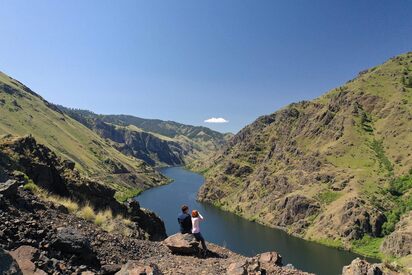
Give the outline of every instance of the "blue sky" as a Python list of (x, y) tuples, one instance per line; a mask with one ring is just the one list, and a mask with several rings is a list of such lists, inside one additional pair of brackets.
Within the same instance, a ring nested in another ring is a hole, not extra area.
[[(82, 108), (105, 114), (132, 114), (140, 117), (165, 119), (196, 125), (205, 125), (217, 130), (235, 132), (261, 115), (271, 113), (289, 103), (314, 98), (354, 77), (361, 70), (381, 63), (392, 56), (412, 50), (412, 0), (364, 0), (326, 1), (219, 0), (197, 1), (192, 0), (102, 1), (38, 1), (0, 0), (0, 70), (21, 81), (50, 101), (70, 107)], [(226, 119), (230, 122), (221, 124), (203, 123), (211, 117)]]

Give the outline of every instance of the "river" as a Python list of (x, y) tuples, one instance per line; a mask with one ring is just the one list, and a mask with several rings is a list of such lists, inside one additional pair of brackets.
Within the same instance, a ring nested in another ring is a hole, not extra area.
[[(365, 258), (350, 252), (328, 247), (288, 235), (284, 231), (267, 227), (247, 220), (228, 212), (223, 211), (211, 205), (196, 201), (196, 195), (204, 180), (203, 176), (178, 167), (161, 169), (163, 174), (174, 180), (171, 184), (149, 189), (136, 198), (143, 207), (154, 211), (162, 218), (165, 223), (167, 234), (171, 235), (179, 231), (177, 220), (181, 204), (187, 204), (191, 209), (197, 209), (204, 216), (205, 220), (201, 225), (202, 233), (206, 240), (228, 248), (237, 253), (249, 256), (268, 251), (277, 251), (282, 255), (284, 264), (290, 263), (299, 269), (321, 275), (341, 274), (342, 267), (348, 264), (356, 257)], [(369, 261), (376, 262), (376, 260), (368, 259)]]

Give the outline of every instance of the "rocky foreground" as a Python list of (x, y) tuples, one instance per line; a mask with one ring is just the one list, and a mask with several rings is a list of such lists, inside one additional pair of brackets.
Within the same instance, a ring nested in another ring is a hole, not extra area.
[[(217, 245), (209, 244), (210, 252), (205, 256), (196, 252), (197, 245), (192, 241), (186, 246), (195, 250), (183, 251), (179, 254), (173, 254), (166, 244), (170, 245), (170, 238), (165, 242), (158, 242), (141, 239), (138, 230), (131, 236), (126, 236), (117, 232), (109, 233), (92, 223), (69, 213), (65, 207), (42, 201), (35, 195), (28, 191), (10, 184), (2, 184), (0, 196), (0, 274), (155, 274), (247, 274), (303, 274), (308, 274), (294, 269), (281, 267), (281, 257), (275, 253), (268, 253), (249, 258), (239, 255)], [(179, 245), (179, 241), (185, 240), (175, 236), (175, 244)]]

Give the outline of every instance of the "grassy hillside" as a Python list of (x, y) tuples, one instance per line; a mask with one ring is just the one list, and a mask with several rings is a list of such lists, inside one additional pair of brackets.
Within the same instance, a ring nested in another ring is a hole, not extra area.
[(400, 218), (412, 209), (410, 180), (412, 171), (412, 52), (391, 59), (383, 64), (362, 72), (354, 79), (314, 100), (292, 104), (272, 114), (258, 118), (255, 122), (241, 130), (232, 140), (226, 150), (214, 158), (204, 170), (207, 180), (199, 194), (199, 198), (245, 217), (270, 226), (278, 226), (293, 234), (320, 242), (354, 249), (365, 254), (381, 256), (379, 249), (382, 239), (393, 231)]
[(191, 164), (195, 161), (207, 158), (220, 149), (233, 136), (230, 134), (224, 134), (217, 132), (205, 127), (186, 125), (171, 121), (165, 121), (153, 119), (144, 119), (127, 115), (101, 115), (85, 110), (67, 108), (56, 104), (57, 108), (97, 133), (102, 137), (110, 141), (117, 148), (124, 153), (144, 160), (151, 165), (155, 166), (176, 165), (186, 165)]
[(115, 188), (118, 192), (119, 197), (163, 183), (167, 180), (141, 160), (122, 154), (94, 132), (75, 120), (66, 115), (22, 84), (0, 72), (0, 135), (12, 135), (21, 136), (30, 134), (34, 136), (38, 142), (46, 145), (56, 152), (61, 157), (71, 160), (76, 163), (76, 168), (86, 175), (98, 179)]

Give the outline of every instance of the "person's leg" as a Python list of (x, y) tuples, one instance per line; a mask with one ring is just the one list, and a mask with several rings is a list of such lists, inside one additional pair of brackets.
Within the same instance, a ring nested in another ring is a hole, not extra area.
[(199, 233), (199, 239), (202, 245), (202, 247), (206, 252), (207, 249), (204, 238), (203, 237), (201, 233), (199, 231), (198, 235)]

